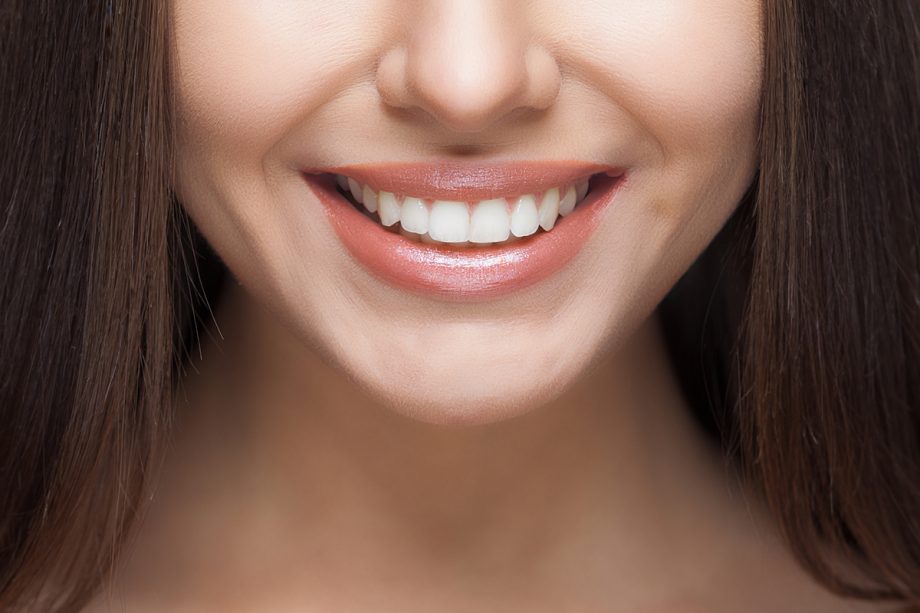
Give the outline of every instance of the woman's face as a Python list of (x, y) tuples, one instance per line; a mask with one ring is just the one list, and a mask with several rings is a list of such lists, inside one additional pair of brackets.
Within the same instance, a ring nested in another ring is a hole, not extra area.
[[(435, 423), (485, 423), (518, 414), (554, 398), (601, 356), (622, 346), (728, 219), (755, 172), (761, 65), (760, 1), (751, 0), (174, 0), (179, 165), (174, 185), (184, 207), (241, 284), (303, 342), (383, 404), (411, 417)], [(362, 215), (335, 187), (335, 172), (369, 186), (357, 190), (376, 212)], [(585, 191), (578, 179), (589, 177), (591, 189), (569, 215), (553, 215), (554, 201)], [(429, 244), (394, 232), (402, 226), (426, 233)], [(464, 247), (447, 241), (475, 241)]]

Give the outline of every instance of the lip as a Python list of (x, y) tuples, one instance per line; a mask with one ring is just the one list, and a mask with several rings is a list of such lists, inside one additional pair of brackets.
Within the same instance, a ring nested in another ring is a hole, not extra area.
[[(584, 247), (627, 178), (624, 170), (612, 166), (573, 162), (509, 162), (484, 165), (451, 163), (355, 165), (303, 170), (302, 174), (310, 189), (316, 194), (339, 239), (358, 263), (384, 282), (426, 297), (455, 302), (478, 302), (502, 297), (546, 279), (566, 266)], [(342, 174), (380, 190), (428, 198), (470, 201), (535, 193), (591, 176), (590, 190), (584, 200), (567, 216), (558, 218), (554, 227), (504, 245), (461, 247), (445, 244), (420, 243), (388, 230), (354, 206), (337, 191), (334, 174)]]
[(350, 177), (363, 184), (368, 184), (378, 191), (382, 190), (404, 196), (408, 195), (430, 199), (453, 200), (472, 202), (494, 198), (516, 196), (529, 193), (537, 193), (593, 175), (607, 172), (623, 174), (616, 169), (599, 164), (572, 162), (511, 162), (486, 164), (476, 163), (442, 162), (413, 164), (399, 163), (348, 165), (321, 170)]

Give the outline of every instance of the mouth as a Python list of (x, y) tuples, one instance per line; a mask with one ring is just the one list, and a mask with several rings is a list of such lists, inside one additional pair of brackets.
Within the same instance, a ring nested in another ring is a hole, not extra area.
[[(403, 193), (386, 190), (344, 174), (332, 174), (340, 193), (354, 208), (380, 224), (384, 229), (418, 242), (469, 248), (510, 243), (542, 231), (551, 231), (559, 218), (568, 216), (584, 201), (591, 188), (592, 174), (566, 183), (530, 193), (507, 195), (492, 193), (486, 198), (479, 198), (467, 188), (464, 201), (458, 189), (440, 190), (443, 197), (411, 195), (412, 186), (406, 186)], [(424, 188), (418, 185), (415, 192), (421, 192)], [(496, 191), (495, 186), (487, 186), (491, 191)]]
[(302, 171), (309, 188), (319, 197), (340, 239), (355, 259), (377, 277), (400, 288), (430, 297), (452, 301), (480, 301), (498, 297), (539, 282), (567, 264), (582, 248), (624, 180), (625, 172), (618, 168), (587, 163), (509, 162), (489, 165), (456, 163), (360, 165)]

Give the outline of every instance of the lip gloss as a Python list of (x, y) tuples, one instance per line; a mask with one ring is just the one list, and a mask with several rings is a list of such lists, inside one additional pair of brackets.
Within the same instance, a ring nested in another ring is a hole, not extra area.
[[(345, 166), (304, 171), (304, 179), (319, 199), (337, 235), (354, 259), (380, 279), (397, 287), (432, 298), (456, 302), (475, 302), (498, 298), (534, 284), (560, 270), (574, 258), (591, 236), (625, 180), (624, 172), (613, 167), (593, 164), (548, 162), (513, 162), (500, 164), (402, 164)], [(588, 196), (568, 215), (557, 219), (554, 227), (505, 244), (470, 247), (422, 243), (390, 231), (357, 209), (337, 191), (333, 173), (349, 176), (376, 189), (401, 194), (417, 194), (433, 199), (450, 199), (472, 202), (497, 197), (536, 193), (593, 175)]]

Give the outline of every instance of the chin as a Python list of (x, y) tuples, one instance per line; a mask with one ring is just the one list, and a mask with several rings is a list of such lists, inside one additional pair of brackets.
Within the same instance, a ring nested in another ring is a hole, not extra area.
[(531, 413), (558, 397), (567, 386), (563, 381), (549, 380), (544, 375), (538, 380), (532, 377), (507, 377), (495, 372), (491, 376), (472, 373), (466, 377), (428, 377), (424, 385), (414, 384), (394, 385), (394, 380), (354, 381), (384, 409), (407, 419), (434, 426), (459, 428), (492, 424), (518, 418)]

